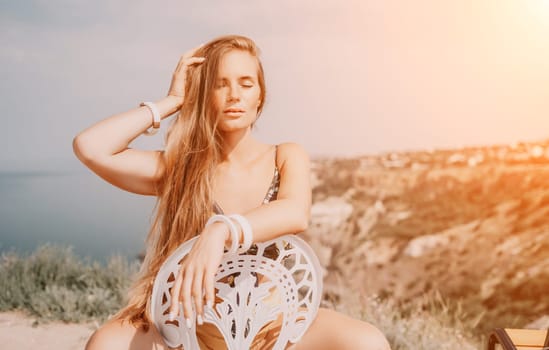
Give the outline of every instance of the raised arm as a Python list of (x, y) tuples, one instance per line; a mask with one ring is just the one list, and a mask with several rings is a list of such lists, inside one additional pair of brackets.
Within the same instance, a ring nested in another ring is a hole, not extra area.
[[(106, 118), (79, 133), (73, 140), (73, 148), (76, 155), (85, 165), (102, 178), (114, 185), (122, 189), (139, 194), (148, 195), (155, 195), (158, 182), (162, 179), (164, 172), (163, 151), (148, 151), (129, 148), (129, 144), (152, 125), (152, 115), (148, 107), (143, 106)], [(196, 49), (193, 49), (182, 56), (173, 75), (171, 85), (167, 97), (157, 101), (156, 105), (162, 119), (171, 115), (179, 109), (183, 103), (187, 66), (203, 62), (204, 58), (200, 57), (192, 57)]]
[[(161, 151), (148, 151), (129, 148), (128, 145), (152, 124), (151, 111), (146, 107), (140, 107), (118, 114), (114, 115), (99, 122), (79, 133), (73, 140), (73, 148), (76, 155), (88, 168), (108, 182), (122, 189), (139, 194), (150, 195), (156, 195), (156, 185), (163, 175), (163, 159)], [(178, 102), (169, 96), (157, 102), (157, 106), (163, 119), (174, 113), (178, 107)]]

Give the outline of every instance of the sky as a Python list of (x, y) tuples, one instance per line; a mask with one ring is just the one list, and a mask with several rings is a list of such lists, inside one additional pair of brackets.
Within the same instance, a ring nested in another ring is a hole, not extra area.
[[(299, 142), (314, 156), (357, 156), (384, 152), (485, 145), (547, 139), (549, 134), (549, 0), (383, 0), (266, 1), (262, 0), (147, 1), (143, 0), (28, 0), (16, 1), (0, 0), (0, 92), (3, 130), (0, 140), (0, 171), (61, 170), (82, 168), (72, 151), (72, 139), (81, 130), (106, 117), (135, 107), (142, 101), (155, 101), (166, 95), (173, 71), (181, 54), (202, 43), (224, 34), (241, 34), (252, 38), (261, 49), (267, 84), (267, 101), (254, 133), (266, 143)], [(141, 136), (132, 143), (133, 148), (157, 149), (163, 146), (163, 134), (151, 137)]]

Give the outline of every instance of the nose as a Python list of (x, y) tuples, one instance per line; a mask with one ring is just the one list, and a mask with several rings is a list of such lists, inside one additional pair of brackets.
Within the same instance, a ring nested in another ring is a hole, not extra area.
[(240, 98), (240, 88), (238, 84), (231, 84), (228, 92), (228, 96), (227, 97), (229, 101), (239, 100)]

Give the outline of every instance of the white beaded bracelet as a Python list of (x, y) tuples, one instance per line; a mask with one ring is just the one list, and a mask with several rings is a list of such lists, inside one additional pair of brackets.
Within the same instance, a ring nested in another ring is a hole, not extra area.
[(153, 102), (143, 102), (139, 105), (148, 107), (152, 114), (153, 119), (152, 128), (143, 132), (143, 134), (150, 136), (156, 134), (158, 131), (160, 127), (160, 123), (161, 119), (160, 114), (156, 106)]
[(229, 228), (231, 235), (231, 246), (228, 253), (237, 253), (239, 244), (239, 236), (238, 231), (235, 225), (226, 215), (216, 214), (209, 218), (205, 226), (208, 226), (216, 222), (224, 222)]
[(243, 253), (249, 250), (252, 244), (253, 238), (253, 234), (251, 226), (248, 220), (243, 216), (239, 214), (233, 214), (228, 217), (234, 219), (238, 222), (241, 228), (243, 236), (243, 242), (238, 251), (239, 253)]

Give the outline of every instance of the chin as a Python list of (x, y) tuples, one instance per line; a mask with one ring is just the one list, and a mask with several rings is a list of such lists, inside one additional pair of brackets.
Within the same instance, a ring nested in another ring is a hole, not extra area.
[(246, 124), (248, 125), (238, 126), (223, 126), (219, 128), (221, 131), (226, 133), (233, 132), (241, 131), (251, 127), (251, 124)]
[(253, 121), (248, 118), (238, 118), (236, 119), (224, 120), (220, 123), (218, 127), (221, 131), (226, 132), (231, 132), (238, 131), (243, 129), (250, 128)]

